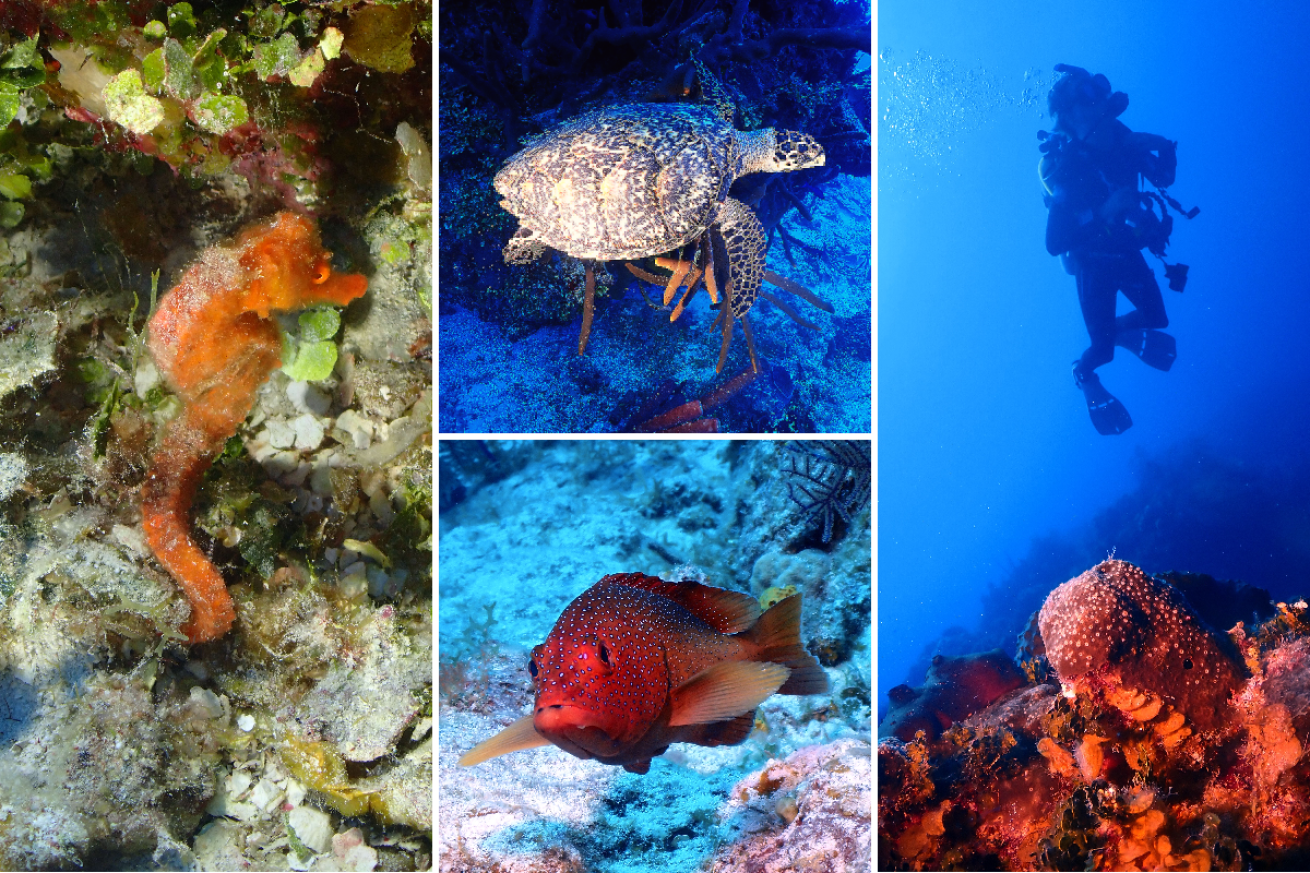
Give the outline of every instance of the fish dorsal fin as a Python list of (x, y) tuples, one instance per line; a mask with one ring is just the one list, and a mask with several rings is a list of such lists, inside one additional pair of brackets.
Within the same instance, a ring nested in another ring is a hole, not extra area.
[(674, 691), (670, 726), (701, 724), (731, 719), (750, 711), (776, 692), (786, 681), (790, 671), (780, 664), (743, 661), (726, 661), (714, 665), (699, 673)]
[(648, 591), (662, 595), (678, 603), (694, 615), (721, 633), (729, 634), (743, 631), (755, 624), (762, 612), (756, 599), (743, 593), (707, 586), (694, 581), (668, 582), (657, 577), (637, 573), (609, 575), (602, 580)]
[(478, 744), (462, 756), (457, 762), (459, 766), (473, 766), (489, 759), (515, 751), (546, 745), (550, 742), (535, 731), (532, 714), (516, 721), (494, 736)]

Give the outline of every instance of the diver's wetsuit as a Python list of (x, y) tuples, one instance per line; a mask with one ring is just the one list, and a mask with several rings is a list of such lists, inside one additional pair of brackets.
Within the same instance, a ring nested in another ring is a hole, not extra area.
[[(1139, 172), (1158, 187), (1166, 187), (1173, 179), (1177, 160), (1171, 143), (1154, 155), (1143, 140), (1154, 143), (1158, 138), (1135, 134), (1116, 119), (1110, 119), (1112, 148), (1099, 149), (1074, 141), (1062, 148), (1052, 175), (1052, 190), (1046, 236), (1047, 251), (1053, 255), (1066, 255), (1066, 266), (1076, 277), (1080, 306), (1091, 342), (1075, 369), (1084, 375), (1113, 359), (1116, 334), (1127, 329), (1163, 329), (1168, 323), (1160, 288), (1141, 251), (1147, 243), (1141, 229), (1120, 217), (1106, 223), (1097, 213), (1115, 188), (1128, 187), (1136, 191)], [(1131, 313), (1115, 318), (1117, 291), (1122, 291), (1135, 308)]]

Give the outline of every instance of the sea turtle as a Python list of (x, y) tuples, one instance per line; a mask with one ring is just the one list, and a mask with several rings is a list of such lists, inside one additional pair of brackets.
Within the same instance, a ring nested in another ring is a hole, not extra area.
[[(746, 314), (757, 299), (763, 278), (795, 294), (800, 287), (765, 271), (766, 236), (751, 208), (728, 195), (735, 179), (750, 173), (789, 171), (824, 165), (824, 150), (814, 138), (802, 133), (765, 129), (747, 132), (734, 129), (730, 104), (668, 103), (621, 105), (589, 112), (546, 133), (508, 160), (493, 180), (503, 208), (515, 215), (521, 224), (503, 251), (506, 264), (524, 264), (536, 259), (549, 247), (588, 262), (579, 355), (585, 350), (592, 317), (595, 285), (591, 262), (635, 259), (672, 253), (695, 241), (699, 255), (659, 262), (673, 270), (664, 295), (667, 306), (680, 284), (688, 284), (688, 298), (702, 277), (715, 303), (719, 289), (725, 292), (724, 343), (718, 368), (722, 370), (734, 317), (742, 320), (757, 370)], [(657, 278), (630, 266), (634, 273), (648, 279)], [(801, 295), (832, 311), (812, 295)]]

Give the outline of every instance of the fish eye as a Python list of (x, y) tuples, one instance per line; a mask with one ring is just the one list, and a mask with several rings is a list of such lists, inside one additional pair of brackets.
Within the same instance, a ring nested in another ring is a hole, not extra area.
[(330, 267), (325, 261), (316, 265), (311, 279), (314, 284), (321, 284), (327, 281), (331, 273)]
[(533, 678), (537, 677), (538, 673), (538, 668), (536, 664), (535, 659), (529, 659), (528, 670), (530, 674)]
[(610, 665), (607, 649), (603, 643), (599, 643), (599, 656), (601, 660), (606, 666)]

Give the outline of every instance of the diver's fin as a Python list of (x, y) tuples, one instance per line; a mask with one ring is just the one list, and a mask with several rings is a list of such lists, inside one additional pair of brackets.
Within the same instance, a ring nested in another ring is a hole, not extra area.
[(1123, 432), (1132, 426), (1132, 420), (1126, 408), (1104, 388), (1095, 373), (1090, 373), (1080, 381), (1079, 386), (1083, 391), (1091, 420), (1098, 433), (1105, 435), (1115, 435)]
[(1176, 339), (1171, 335), (1158, 330), (1148, 329), (1129, 329), (1119, 331), (1116, 335), (1115, 344), (1134, 354), (1149, 366), (1162, 371), (1168, 371), (1176, 359), (1177, 353)]
[(528, 715), (516, 721), (494, 736), (478, 744), (462, 756), (458, 761), (458, 765), (466, 767), (475, 765), (489, 759), (515, 751), (546, 745), (550, 742), (535, 731), (533, 715)]
[(673, 709), (669, 724), (673, 727), (729, 720), (753, 710), (761, 703), (776, 692), (786, 681), (791, 671), (781, 664), (746, 661), (724, 661), (705, 669), (687, 681), (673, 692)]

